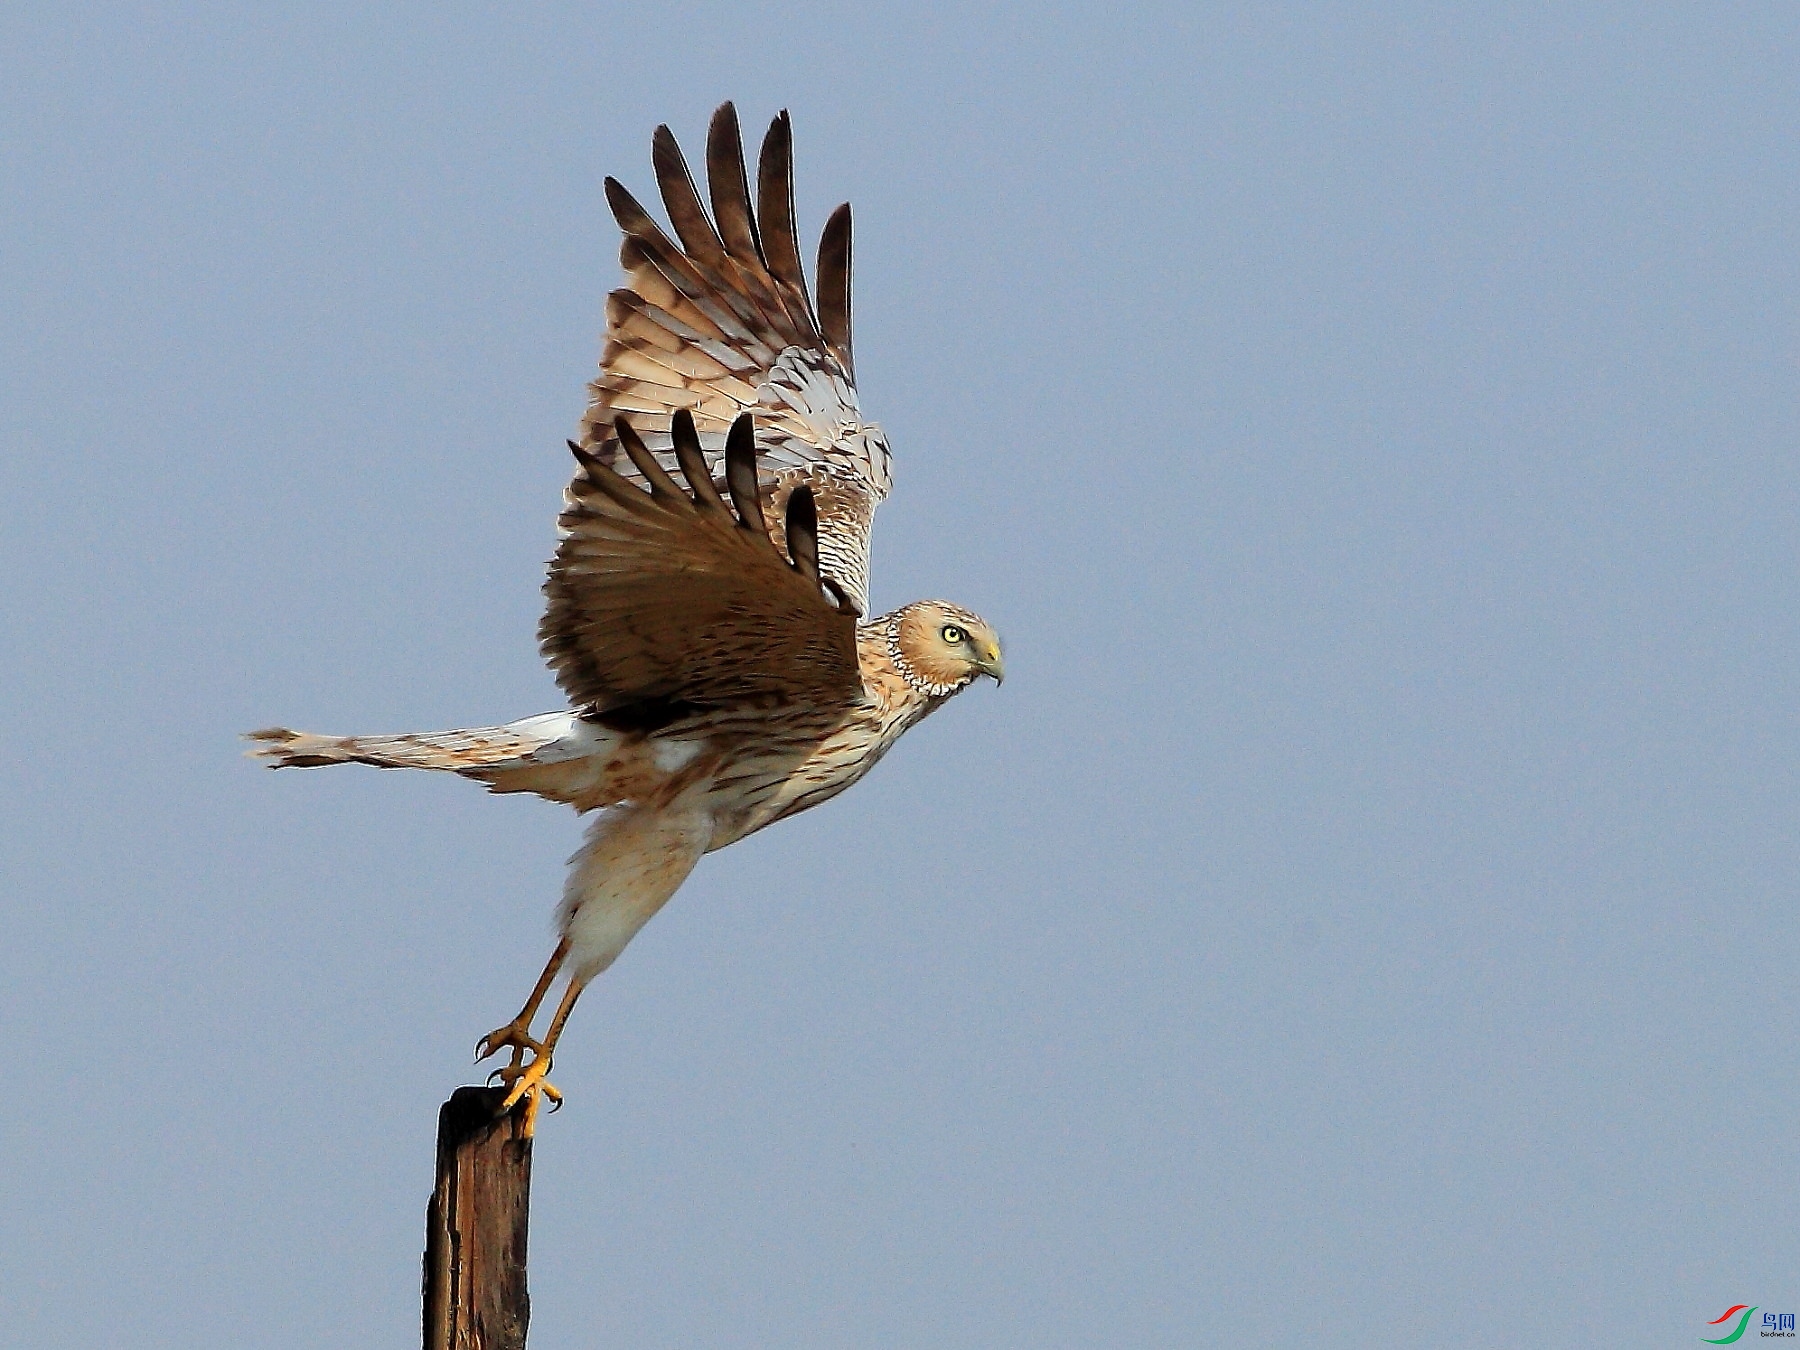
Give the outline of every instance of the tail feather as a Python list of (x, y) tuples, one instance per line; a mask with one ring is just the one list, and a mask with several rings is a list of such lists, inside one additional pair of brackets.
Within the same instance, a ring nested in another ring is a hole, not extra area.
[(495, 770), (514, 765), (567, 739), (576, 729), (577, 719), (570, 713), (551, 713), (500, 726), (451, 730), (442, 732), (367, 736), (324, 736), (273, 727), (249, 733), (246, 738), (255, 743), (246, 755), (266, 761), (270, 767), (310, 767), (355, 762), (386, 768), (416, 768), (445, 770), (480, 778), (490, 777)]

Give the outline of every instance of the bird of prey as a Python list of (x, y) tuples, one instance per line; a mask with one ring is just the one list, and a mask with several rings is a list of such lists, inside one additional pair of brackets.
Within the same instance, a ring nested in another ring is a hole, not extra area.
[[(351, 763), (453, 771), (500, 792), (529, 792), (595, 815), (565, 883), (556, 949), (518, 1016), (478, 1041), (477, 1058), (511, 1052), (497, 1075), (532, 1123), (542, 1100), (562, 1101), (545, 1074), (577, 997), (677, 890), (702, 855), (832, 797), (860, 779), (905, 731), (983, 675), (1002, 680), (1002, 649), (993, 628), (971, 612), (944, 601), (922, 601), (867, 618), (869, 540), (875, 508), (890, 489), (890, 447), (857, 402), (851, 337), (849, 205), (838, 206), (823, 230), (811, 300), (794, 233), (790, 118), (776, 116), (761, 146), (753, 202), (735, 109), (727, 102), (713, 114), (705, 152), (709, 215), (669, 128), (655, 131), (652, 161), (674, 238), (613, 178), (604, 189), (621, 230), (626, 285), (609, 295), (602, 363), (573, 453), (578, 467), (565, 493), (538, 639), (571, 708), (497, 726), (429, 733), (335, 737), (275, 728), (251, 733), (252, 754), (277, 767)], [(531, 1033), (537, 1012), (560, 975), (567, 985), (541, 1039)]]

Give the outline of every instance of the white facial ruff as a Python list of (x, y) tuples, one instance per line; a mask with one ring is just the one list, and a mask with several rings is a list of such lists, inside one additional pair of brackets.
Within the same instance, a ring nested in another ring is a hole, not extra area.
[(958, 691), (968, 680), (947, 683), (929, 680), (915, 669), (902, 652), (899, 641), (900, 618), (896, 617), (887, 626), (886, 643), (891, 661), (910, 687), (930, 697), (945, 697)]

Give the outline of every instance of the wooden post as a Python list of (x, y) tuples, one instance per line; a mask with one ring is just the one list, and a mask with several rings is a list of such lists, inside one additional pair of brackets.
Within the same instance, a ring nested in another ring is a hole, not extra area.
[(498, 1112), (504, 1088), (459, 1087), (440, 1109), (434, 1192), (428, 1206), (423, 1278), (424, 1350), (524, 1350), (529, 1313), (526, 1270), (531, 1140), (525, 1133), (524, 1102), (503, 1117)]

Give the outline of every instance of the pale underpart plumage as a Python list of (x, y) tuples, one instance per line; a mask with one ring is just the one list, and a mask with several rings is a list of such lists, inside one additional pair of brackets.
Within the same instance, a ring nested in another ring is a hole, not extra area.
[(447, 770), (483, 783), (496, 793), (528, 792), (587, 811), (598, 810), (583, 847), (572, 859), (559, 924), (571, 940), (570, 969), (588, 979), (610, 965), (634, 934), (676, 890), (701, 856), (837, 794), (863, 777), (902, 734), (981, 672), (904, 673), (894, 660), (907, 625), (929, 632), (949, 623), (986, 635), (983, 621), (945, 602), (923, 602), (858, 626), (856, 639), (866, 698), (843, 708), (760, 706), (697, 709), (653, 730), (608, 725), (589, 713), (546, 713), (501, 726), (387, 736), (331, 737), (275, 729), (256, 733), (258, 755), (280, 768), (345, 763)]
[[(541, 1090), (550, 1049), (582, 985), (607, 966), (682, 883), (702, 855), (843, 791), (864, 775), (904, 731), (982, 674), (1001, 677), (999, 639), (979, 617), (946, 602), (926, 600), (866, 621), (869, 537), (875, 508), (890, 487), (889, 449), (878, 428), (862, 419), (851, 375), (849, 207), (834, 212), (820, 244), (818, 311), (813, 310), (793, 233), (790, 129), (784, 112), (764, 140), (752, 207), (735, 113), (728, 103), (715, 114), (706, 150), (712, 215), (707, 216), (668, 128), (657, 129), (653, 157), (678, 244), (612, 179), (606, 190), (626, 237), (622, 255), (630, 284), (609, 297), (607, 338), (563, 508), (539, 641), (574, 709), (493, 727), (393, 736), (327, 737), (276, 729), (254, 733), (255, 753), (277, 767), (349, 762), (453, 771), (502, 792), (530, 792), (596, 815), (572, 863), (558, 920), (563, 940), (521, 1017), (483, 1042), (514, 1047), (513, 1093)], [(545, 1041), (531, 1040), (529, 1023), (559, 966), (571, 983)]]

